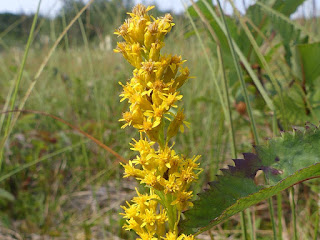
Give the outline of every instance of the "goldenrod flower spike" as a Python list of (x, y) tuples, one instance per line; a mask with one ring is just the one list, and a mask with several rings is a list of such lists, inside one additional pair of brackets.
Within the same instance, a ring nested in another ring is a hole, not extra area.
[(168, 14), (156, 19), (147, 13), (154, 7), (148, 7), (138, 4), (133, 9), (128, 18), (119, 29), (114, 33), (123, 38), (125, 42), (118, 42), (117, 47), (114, 51), (121, 53), (128, 62), (134, 67), (133, 76), (126, 84), (119, 83), (123, 87), (123, 91), (120, 95), (122, 101), (127, 100), (129, 104), (129, 110), (125, 112), (119, 121), (124, 122), (123, 128), (131, 126), (140, 132), (140, 140), (133, 139), (131, 150), (138, 152), (137, 156), (126, 164), (121, 164), (124, 168), (124, 177), (134, 177), (142, 184), (150, 189), (148, 194), (142, 194), (137, 191), (137, 197), (133, 198), (132, 203), (127, 203), (127, 207), (122, 207), (124, 211), (123, 215), (126, 221), (123, 229), (135, 231), (142, 240), (164, 239), (187, 240), (195, 239), (194, 236), (179, 235), (177, 227), (180, 219), (181, 212), (192, 206), (191, 199), (194, 193), (189, 190), (190, 184), (198, 179), (198, 176), (202, 170), (197, 162), (200, 156), (189, 158), (177, 154), (173, 149), (173, 144), (169, 145), (170, 140), (177, 135), (178, 131), (184, 132), (184, 126), (189, 126), (182, 109), (175, 112), (170, 109), (178, 107), (177, 103), (183, 97), (178, 90), (189, 78), (189, 69), (182, 66), (185, 62), (180, 55), (161, 55), (161, 49), (165, 46), (164, 39), (174, 25), (172, 16)]

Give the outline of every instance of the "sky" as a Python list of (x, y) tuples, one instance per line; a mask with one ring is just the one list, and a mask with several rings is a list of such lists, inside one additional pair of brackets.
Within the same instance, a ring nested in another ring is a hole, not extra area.
[[(0, 0), (0, 12), (23, 13), (28, 14), (33, 13), (37, 10), (38, 0)], [(184, 7), (180, 0), (133, 0), (137, 3), (143, 3), (147, 5), (151, 5), (155, 3), (162, 10), (166, 10), (175, 12), (176, 13), (180, 13), (184, 11)], [(60, 9), (62, 5), (62, 0), (42, 0), (40, 10), (41, 14), (47, 16), (54, 16)], [(313, 0), (306, 0), (303, 6), (298, 9), (298, 13), (295, 14), (300, 15), (304, 12), (307, 16), (312, 10), (312, 4), (311, 4)], [(234, 0), (241, 11), (243, 8), (243, 1), (247, 6), (254, 1), (252, 0)], [(319, 9), (317, 9), (318, 16), (320, 14), (320, 0), (315, 0)], [(230, 6), (222, 4), (227, 13), (230, 13)], [(190, 2), (187, 0), (183, 0), (185, 3)]]
[[(30, 14), (28, 13), (33, 13), (37, 10), (38, 0), (0, 0), (0, 12), (23, 13)], [(146, 5), (154, 3), (158, 5), (161, 10), (171, 10), (175, 12), (182, 12), (184, 8), (180, 0), (154, 0), (156, 1), (148, 0), (133, 0), (137, 3), (145, 3)], [(41, 4), (40, 11), (43, 15), (47, 15), (54, 16), (54, 14), (58, 12), (62, 5), (62, 0), (42, 0)]]

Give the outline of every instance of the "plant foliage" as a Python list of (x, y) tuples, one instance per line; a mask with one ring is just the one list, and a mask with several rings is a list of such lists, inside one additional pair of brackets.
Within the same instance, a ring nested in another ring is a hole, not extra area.
[[(306, 180), (320, 176), (320, 132), (318, 127), (308, 124), (303, 128), (294, 128), (294, 132), (287, 132), (282, 134), (282, 136), (270, 140), (267, 145), (263, 145), (255, 146), (256, 153), (244, 153), (244, 159), (234, 159), (235, 166), (230, 166), (226, 169), (221, 170), (223, 174), (218, 176), (215, 182), (209, 182), (210, 188), (199, 194), (199, 199), (194, 202), (194, 208), (185, 212), (185, 218), (180, 227), (184, 233), (200, 233), (238, 213), (245, 209), (282, 191), (293, 185)], [(262, 170), (266, 178), (266, 185), (257, 185), (254, 180), (256, 174), (258, 170)]]

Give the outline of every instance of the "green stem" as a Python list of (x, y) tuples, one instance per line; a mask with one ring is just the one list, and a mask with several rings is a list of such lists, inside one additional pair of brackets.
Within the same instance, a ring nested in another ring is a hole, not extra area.
[[(271, 69), (265, 58), (261, 52), (259, 47), (254, 37), (244, 21), (243, 18), (240, 13), (235, 6), (233, 2), (233, 0), (229, 0), (229, 1), (233, 8), (234, 12), (239, 20), (239, 21), (249, 40), (262, 65), (269, 77), (280, 98), (281, 110), (283, 112), (283, 116), (286, 116), (285, 111), (284, 101), (283, 99), (282, 90), (280, 85), (276, 79), (276, 78), (271, 70)], [(285, 118), (283, 119), (285, 126), (286, 130), (287, 128), (287, 119)], [(273, 103), (272, 105), (273, 108), (271, 109), (274, 113), (275, 109)]]
[[(227, 102), (227, 110), (228, 114), (226, 115), (228, 123), (229, 123), (230, 129), (229, 133), (232, 140), (232, 156), (235, 160), (237, 157), (237, 153), (235, 137), (235, 133), (232, 118), (231, 106), (230, 101), (228, 89), (228, 84), (225, 72), (224, 62), (222, 56), (221, 48), (219, 42), (217, 42), (217, 48), (218, 58), (221, 68), (222, 75), (224, 86), (223, 90), (224, 90), (225, 97)], [(241, 217), (241, 225), (243, 236), (244, 239), (247, 240), (248, 239), (247, 230), (244, 211), (243, 213), (243, 211), (240, 213)], [(252, 226), (251, 218), (249, 217), (248, 220), (250, 225)], [(249, 216), (250, 216), (250, 210), (249, 212)]]
[[(233, 44), (231, 40), (229, 29), (227, 25), (223, 11), (219, 0), (217, 0), (217, 1), (219, 8), (225, 27), (227, 31), (227, 37), (228, 41), (231, 51), (238, 76), (241, 82), (242, 87), (248, 111), (249, 117), (251, 122), (252, 130), (254, 135), (255, 143), (258, 144), (258, 138), (255, 123), (253, 117), (249, 100), (244, 80), (241, 72), (240, 69), (238, 58), (235, 52)], [(243, 235), (244, 239), (248, 239), (246, 226), (244, 212), (241, 212), (241, 222), (243, 233)], [(226, 90), (224, 91), (228, 92), (227, 85), (227, 81), (224, 73), (224, 78), (225, 86)], [(233, 152), (236, 153), (235, 139), (234, 141), (233, 139)], [(230, 104), (229, 100), (228, 102), (229, 118), (231, 115)], [(252, 226), (251, 217), (247, 219), (251, 222), (248, 224)], [(232, 126), (232, 119), (230, 117), (230, 126)], [(234, 140), (234, 132), (232, 136)], [(230, 131), (233, 131), (233, 126)], [(252, 236), (252, 239), (254, 239), (254, 236)]]
[[(268, 199), (270, 215), (271, 217), (272, 226), (274, 239), (276, 240), (277, 239), (282, 240), (282, 196), (280, 191), (277, 195), (277, 206), (278, 224), (278, 235), (276, 229), (276, 224), (274, 220), (275, 219), (274, 214), (274, 209), (272, 203), (272, 198)], [(277, 123), (277, 119), (276, 114), (274, 111), (272, 118), (272, 124), (273, 136), (274, 138), (277, 134), (277, 128), (278, 130)]]
[(319, 204), (318, 200), (316, 204), (317, 208), (316, 209), (316, 217), (315, 222), (314, 235), (313, 240), (317, 240), (318, 233), (319, 223), (319, 207), (318, 203)]
[(251, 220), (251, 213), (250, 208), (249, 208), (245, 210), (247, 216), (249, 228), (250, 230), (251, 238), (252, 240), (256, 240), (256, 237), (254, 229), (254, 225)]
[[(18, 76), (16, 80), (15, 85), (14, 92), (11, 99), (10, 110), (14, 110), (16, 99), (20, 85), (24, 70), (30, 47), (33, 40), (34, 31), (36, 26), (39, 11), (41, 3), (41, 0), (39, 0), (39, 1), (36, 13), (33, 19), (33, 20), (30, 32), (25, 49), (24, 54), (20, 68)], [(10, 112), (8, 115), (7, 121), (5, 129), (4, 138), (5, 139), (8, 137), (9, 133), (9, 129), (11, 122), (12, 113)], [(3, 156), (3, 150), (4, 146), (2, 146), (0, 150), (0, 169), (1, 171)]]
[[(228, 89), (228, 83), (226, 77), (224, 64), (222, 56), (221, 48), (219, 42), (217, 42), (217, 48), (218, 58), (221, 68), (223, 81), (224, 83), (224, 92), (227, 103), (227, 109), (228, 115), (226, 115), (230, 127), (230, 131), (229, 131), (231, 139), (232, 139), (232, 152), (233, 158), (237, 158), (237, 154), (235, 138), (235, 134), (233, 125), (231, 107)], [(243, 211), (240, 213), (241, 217), (241, 226), (244, 239), (248, 239), (246, 224), (244, 212)], [(249, 224), (249, 225), (253, 225), (252, 224), (250, 220), (250, 216), (248, 219), (250, 223)]]
[(229, 131), (231, 139), (232, 139), (232, 156), (233, 158), (237, 158), (237, 153), (235, 137), (234, 125), (233, 124), (231, 107), (229, 95), (227, 78), (226, 78), (224, 62), (222, 56), (222, 54), (220, 44), (217, 45), (217, 50), (218, 58), (221, 68), (222, 73), (222, 77), (224, 85), (223, 91), (224, 90), (225, 97), (227, 104), (227, 113), (226, 117), (230, 127), (230, 131)]
[[(65, 29), (67, 26), (66, 18), (64, 8), (61, 9), (62, 13), (61, 11), (62, 16), (62, 20), (63, 28)], [(65, 40), (65, 48), (68, 52), (69, 50), (69, 45), (68, 34), (66, 33), (64, 38)]]
[(277, 235), (276, 226), (274, 214), (274, 210), (272, 201), (272, 197), (268, 199), (268, 207), (270, 215), (272, 225), (273, 235), (273, 239), (276, 240), (277, 240)]
[(244, 211), (243, 210), (240, 214), (241, 220), (241, 226), (243, 237), (243, 239), (247, 240), (248, 238), (247, 229), (246, 224)]
[(170, 194), (166, 194), (165, 197), (166, 203), (165, 203), (167, 210), (169, 226), (169, 230), (173, 231), (177, 230), (177, 226), (176, 221), (177, 223), (177, 211), (175, 206), (171, 205), (171, 204), (173, 200), (173, 196)]
[(290, 202), (292, 214), (293, 229), (294, 233), (294, 238), (292, 239), (297, 240), (298, 240), (297, 228), (296, 217), (296, 207), (294, 199), (294, 189), (292, 186), (290, 189), (290, 193), (291, 197)]
[(281, 240), (282, 240), (282, 195), (280, 191), (277, 195), (277, 207), (278, 223), (278, 239)]
[(258, 145), (259, 143), (256, 125), (255, 120), (254, 120), (252, 111), (251, 106), (248, 95), (245, 82), (241, 71), (238, 57), (236, 54), (233, 43), (231, 39), (231, 35), (228, 26), (226, 22), (225, 16), (222, 9), (220, 2), (220, 0), (217, 0), (217, 1), (222, 18), (224, 24), (227, 32), (227, 38), (230, 48), (232, 56), (236, 70), (238, 77), (240, 80), (246, 105), (247, 106), (247, 110), (249, 117), (251, 125), (255, 143), (256, 144)]

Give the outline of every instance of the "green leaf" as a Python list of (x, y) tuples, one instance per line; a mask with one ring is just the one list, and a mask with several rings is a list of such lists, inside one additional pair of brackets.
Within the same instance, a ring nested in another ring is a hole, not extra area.
[(301, 26), (298, 22), (294, 21), (289, 18), (290, 14), (295, 11), (295, 9), (304, 1), (300, 0), (289, 0), (287, 1), (279, 0), (272, 8), (259, 1), (256, 2), (255, 6), (259, 6), (263, 12), (269, 15), (269, 19), (272, 24), (273, 28), (279, 33), (282, 39), (282, 42), (285, 49), (285, 59), (289, 66), (293, 65), (291, 64), (292, 51), (292, 46), (299, 43), (300, 44), (305, 42), (309, 38), (315, 40), (319, 39), (319, 36), (316, 35), (303, 26)]
[[(316, 127), (310, 124), (304, 129), (295, 128), (293, 132), (283, 133), (281, 137), (275, 138), (269, 141), (267, 145), (263, 146), (255, 146), (256, 154), (252, 153), (244, 153), (244, 159), (238, 159), (234, 160), (235, 165), (222, 170), (223, 175), (218, 176), (216, 181), (209, 183), (210, 187), (208, 190), (199, 194), (199, 199), (194, 202), (194, 207), (184, 213), (185, 219), (181, 222), (180, 227), (183, 232), (189, 234), (198, 234), (210, 228), (251, 206), (271, 197), (279, 192), (284, 190), (293, 185), (311, 178), (320, 177), (320, 130)], [(255, 184), (254, 178), (258, 170), (262, 170), (265, 174), (268, 185), (262, 186)]]
[[(189, 13), (192, 17), (199, 18), (200, 18), (195, 8), (196, 7), (197, 8), (201, 11), (201, 13), (206, 19), (210, 25), (213, 30), (215, 35), (216, 35), (219, 40), (224, 53), (230, 55), (230, 51), (226, 36), (225, 35), (216, 21), (215, 21), (206, 5), (201, 1), (199, 1), (195, 3), (195, 7), (194, 6), (190, 6), (188, 9)], [(231, 29), (236, 29), (236, 25), (235, 27), (231, 22), (231, 20), (228, 20), (229, 25), (230, 23)], [(209, 4), (214, 10), (215, 6), (212, 3), (211, 1)], [(213, 41), (215, 41), (214, 38)]]
[(298, 72), (299, 70), (301, 80), (306, 82), (304, 83), (309, 84), (315, 83), (313, 82), (318, 79), (320, 75), (320, 63), (319, 59), (320, 53), (320, 42), (315, 42), (317, 43), (307, 44), (301, 44), (297, 45), (297, 59), (297, 64), (299, 67)]
[(273, 8), (276, 10), (287, 16), (289, 16), (297, 10), (297, 9), (301, 4), (305, 2), (305, 0), (278, 0), (274, 3)]
[(295, 83), (290, 87), (285, 90), (287, 91), (284, 91), (282, 96), (285, 107), (285, 112), (282, 111), (281, 104), (281, 100), (279, 96), (280, 95), (276, 95), (273, 100), (276, 107), (276, 111), (277, 117), (278, 115), (280, 119), (285, 119), (285, 118), (290, 122), (288, 123), (302, 124), (307, 121), (311, 121), (310, 116), (307, 115), (306, 110), (306, 106), (304, 100), (304, 96), (303, 91), (299, 85)]
[(14, 201), (15, 198), (14, 197), (11, 193), (1, 188), (0, 189), (0, 199), (5, 199), (10, 201)]
[[(195, 5), (199, 8), (201, 12), (206, 18), (210, 20), (211, 18), (212, 20), (212, 17), (209, 11), (206, 7), (204, 3), (200, 1), (196, 2)], [(198, 13), (197, 12), (194, 7), (194, 6), (191, 5), (188, 9), (188, 11), (190, 15), (190, 16), (195, 17), (199, 17)], [(211, 3), (209, 4), (213, 7), (215, 6)]]

